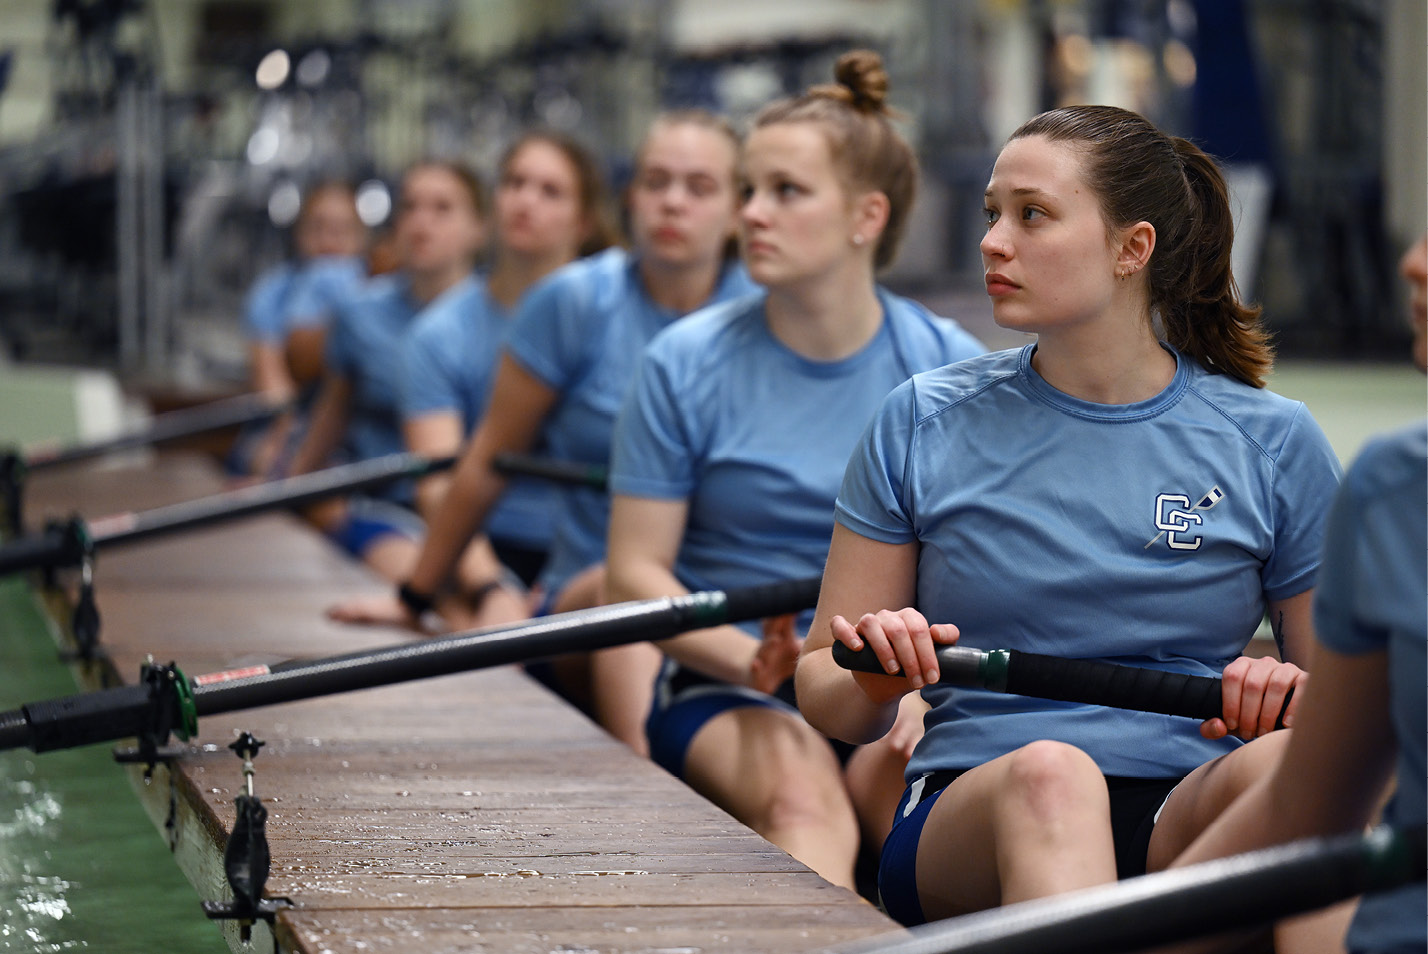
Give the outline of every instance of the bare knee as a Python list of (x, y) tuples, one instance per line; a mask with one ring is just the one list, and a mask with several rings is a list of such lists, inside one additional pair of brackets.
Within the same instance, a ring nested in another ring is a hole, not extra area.
[(1063, 743), (1044, 740), (1031, 743), (1008, 755), (1004, 785), (1008, 808), (1022, 816), (1044, 821), (1064, 817), (1070, 812), (1087, 809), (1106, 810), (1107, 796), (1103, 776), (1093, 759), (1080, 749)]

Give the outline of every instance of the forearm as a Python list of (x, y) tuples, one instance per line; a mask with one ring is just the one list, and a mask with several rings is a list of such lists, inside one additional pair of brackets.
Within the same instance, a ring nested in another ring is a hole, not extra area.
[(418, 513), (429, 526), (433, 523), (439, 511), (441, 504), (452, 485), (452, 477), (447, 473), (429, 475), (419, 481), (416, 487), (416, 505)]
[(342, 383), (330, 382), (324, 388), (312, 413), (306, 433), (295, 454), (289, 471), (295, 475), (311, 472), (322, 467), (339, 444), (347, 423), (347, 410), (346, 387)]
[(830, 737), (857, 744), (871, 742), (884, 736), (895, 722), (900, 701), (908, 689), (906, 681), (887, 677), (852, 673), (839, 667), (832, 658), (831, 643), (811, 650), (806, 644), (796, 672), (796, 686), (799, 708), (808, 723)]
[(408, 582), (413, 591), (430, 594), (437, 592), (450, 577), (468, 543), (483, 524), (491, 508), (504, 489), (504, 479), (490, 467), (490, 456), (473, 443), (449, 479), (449, 486), (428, 522), (428, 533), (416, 565)]
[(278, 401), (291, 400), (297, 388), (289, 374), (280, 347), (266, 342), (254, 342), (250, 347), (251, 384), (255, 390)]
[(907, 679), (876, 674), (854, 673), (841, 669), (832, 658), (835, 619), (844, 627), (856, 626), (862, 615), (893, 607), (911, 606), (915, 601), (918, 548), (915, 544), (894, 545), (876, 542), (835, 524), (818, 607), (798, 664), (796, 679), (799, 706), (808, 722), (830, 736), (859, 744), (884, 736), (895, 720), (899, 701), (912, 687)]
[[(681, 664), (712, 678), (741, 685), (747, 683), (751, 664), (759, 648), (759, 640), (736, 626), (726, 625), (691, 632), (656, 643), (664, 653)], [(622, 560), (610, 565), (607, 580), (608, 595), (612, 602), (647, 599), (686, 594), (688, 590), (669, 569), (654, 562)]]

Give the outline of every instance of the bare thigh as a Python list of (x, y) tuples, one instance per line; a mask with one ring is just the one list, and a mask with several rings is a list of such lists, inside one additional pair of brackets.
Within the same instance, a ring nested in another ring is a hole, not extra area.
[(714, 717), (696, 733), (686, 754), (684, 778), (691, 786), (758, 832), (800, 824), (817, 824), (823, 820), (856, 831), (853, 810), (842, 781), (841, 768), (830, 744), (820, 733), (789, 712), (762, 706), (750, 706), (727, 710)]
[(1292, 730), (1281, 730), (1259, 738), (1194, 770), (1175, 789), (1167, 799), (1153, 830), (1147, 854), (1147, 871), (1163, 870), (1230, 805), (1232, 801), (1258, 779), (1272, 771), (1282, 756)]
[(1116, 870), (1107, 791), (1103, 776), (1089, 756), (1074, 747), (1054, 742), (1036, 742), (966, 772), (946, 788), (930, 811), (917, 848), (916, 877), (923, 913), (932, 920), (1115, 880)]

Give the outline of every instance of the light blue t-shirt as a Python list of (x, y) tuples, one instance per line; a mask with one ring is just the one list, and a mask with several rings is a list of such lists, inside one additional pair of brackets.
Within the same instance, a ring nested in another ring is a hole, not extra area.
[[(460, 416), (464, 433), (469, 436), (485, 413), (498, 362), (511, 322), (511, 314), (492, 298), (484, 281), (473, 274), (426, 308), (415, 321), (402, 343), (401, 401), (403, 417), (407, 421), (433, 413), (454, 413)], [(508, 482), (506, 490), (485, 524), (486, 532), (493, 538), (540, 550), (549, 548), (552, 532), (552, 513), (558, 503), (557, 489), (547, 481), (517, 478)]]
[[(561, 395), (543, 426), (542, 437), (552, 458), (608, 467), (614, 420), (631, 385), (639, 354), (656, 333), (682, 315), (655, 305), (644, 292), (636, 258), (623, 249), (612, 249), (563, 267), (530, 290), (521, 303), (506, 346), (514, 361)], [(609, 504), (606, 493), (586, 488), (563, 487), (549, 559), (540, 581), (554, 593), (575, 573), (604, 559)], [(708, 305), (747, 295), (757, 290), (740, 263), (727, 264)]]
[[(327, 336), (325, 359), (328, 371), (344, 378), (350, 384), (352, 393), (348, 422), (341, 445), (341, 455), (352, 462), (405, 451), (400, 402), (401, 364), (399, 358), (401, 341), (423, 306), (412, 297), (408, 281), (400, 275), (383, 275), (365, 283), (361, 289), (337, 304), (336, 316)], [(412, 498), (412, 484), (406, 480), (386, 490), (372, 492), (377, 496), (409, 504)]]
[(327, 326), (344, 306), (360, 295), (368, 279), (365, 262), (359, 256), (322, 256), (310, 260), (297, 271), (283, 306), (283, 335), (292, 329)]
[[(1178, 353), (1174, 379), (1159, 395), (1135, 404), (1112, 406), (1080, 401), (1049, 386), (1031, 366), (1034, 344), (916, 376), (891, 394), (851, 458), (838, 500), (837, 520), (862, 536), (888, 543), (920, 543), (916, 607), (931, 621), (957, 624), (963, 645), (1108, 661), (1214, 677), (1242, 651), (1263, 616), (1267, 599), (1287, 598), (1314, 587), (1327, 513), (1341, 470), (1325, 437), (1302, 404), (1208, 371)], [(1084, 749), (1109, 776), (1176, 777), (1242, 743), (1202, 739), (1195, 720), (936, 685), (922, 693), (932, 707), (906, 776), (974, 767), (1038, 739), (1056, 739)]]
[(657, 335), (644, 354), (634, 389), (618, 421), (612, 457), (611, 491), (628, 496), (689, 501), (688, 520), (673, 572), (691, 590), (736, 587), (821, 575), (833, 529), (833, 506), (848, 456), (887, 393), (915, 373), (984, 353), (985, 347), (953, 321), (932, 315), (920, 305), (879, 290), (885, 319), (874, 338), (856, 354), (838, 361), (820, 362), (801, 357), (773, 336), (768, 328), (763, 295), (706, 309)]
[[(1323, 564), (1314, 601), (1315, 630), (1322, 643), (1340, 653), (1388, 652), (1389, 698), (1398, 753), (1396, 790), (1384, 813), (1384, 822), (1400, 826), (1423, 825), (1428, 818), (1428, 755), (1428, 705), (1424, 699), (1428, 682), (1428, 425), (1420, 423), (1370, 442), (1350, 469), (1329, 518)], [(1351, 951), (1423, 950), (1428, 942), (1428, 893), (1421, 881), (1389, 892), (1364, 896), (1346, 940)]]
[(282, 343), (287, 331), (285, 305), (292, 291), (298, 271), (297, 266), (289, 262), (284, 262), (269, 269), (260, 275), (251, 287), (244, 304), (244, 322), (245, 334), (249, 340), (266, 344)]

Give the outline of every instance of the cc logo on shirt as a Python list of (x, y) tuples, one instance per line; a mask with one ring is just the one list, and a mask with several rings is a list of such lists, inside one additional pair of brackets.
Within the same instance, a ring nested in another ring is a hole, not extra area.
[(1145, 545), (1146, 550), (1166, 536), (1169, 547), (1174, 550), (1197, 550), (1202, 542), (1202, 537), (1193, 533), (1195, 528), (1203, 524), (1202, 512), (1211, 509), (1223, 499), (1224, 494), (1219, 486), (1214, 486), (1192, 504), (1190, 496), (1179, 494), (1158, 494), (1155, 503), (1155, 525), (1160, 532)]

